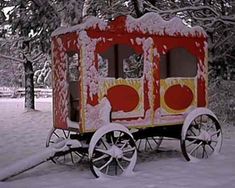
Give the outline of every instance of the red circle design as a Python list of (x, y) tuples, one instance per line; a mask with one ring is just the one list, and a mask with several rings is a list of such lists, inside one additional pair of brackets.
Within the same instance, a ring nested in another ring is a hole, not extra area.
[(125, 85), (116, 85), (118, 86), (114, 86), (108, 89), (107, 94), (107, 98), (108, 98), (110, 102), (112, 107), (112, 111), (116, 112), (118, 111), (129, 112), (135, 109), (137, 106), (139, 102), (139, 96), (136, 90), (133, 88), (129, 86)]
[(181, 110), (185, 109), (191, 105), (193, 100), (193, 93), (190, 88), (184, 85), (182, 86), (179, 84), (169, 87), (166, 91), (164, 97), (165, 102), (167, 106), (174, 110)]

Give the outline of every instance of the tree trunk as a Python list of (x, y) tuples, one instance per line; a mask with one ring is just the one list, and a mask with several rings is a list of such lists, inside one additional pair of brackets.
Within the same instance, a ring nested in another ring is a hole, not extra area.
[(25, 64), (24, 62), (25, 79), (25, 109), (30, 110), (30, 109), (34, 110), (35, 109), (34, 100), (34, 83), (33, 76), (34, 74), (33, 69), (32, 62), (28, 60), (26, 60)]
[(138, 0), (132, 0), (134, 7), (134, 8), (137, 18), (141, 17), (143, 14), (141, 11), (140, 6), (138, 2)]

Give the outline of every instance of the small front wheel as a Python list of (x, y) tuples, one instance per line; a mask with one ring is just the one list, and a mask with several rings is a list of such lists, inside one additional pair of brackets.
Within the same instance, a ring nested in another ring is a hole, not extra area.
[(115, 176), (126, 175), (132, 172), (136, 163), (137, 157), (137, 151), (133, 137), (127, 128), (119, 124), (111, 123), (103, 126), (95, 132), (90, 142), (88, 154), (91, 166), (91, 170), (96, 177), (107, 176)]
[[(46, 143), (46, 147), (48, 147), (54, 144), (64, 144), (63, 140), (68, 139), (70, 138), (71, 132), (68, 130), (58, 129), (53, 127), (50, 131), (47, 138)], [(60, 155), (56, 157), (54, 157), (52, 161), (58, 164), (74, 165), (75, 164), (79, 163), (84, 156), (85, 155), (75, 150), (71, 150), (65, 155)]]
[(145, 152), (156, 151), (158, 150), (162, 142), (163, 138), (162, 136), (151, 136), (153, 137), (149, 137), (138, 139), (136, 142), (136, 144), (138, 151), (142, 152), (143, 151)]

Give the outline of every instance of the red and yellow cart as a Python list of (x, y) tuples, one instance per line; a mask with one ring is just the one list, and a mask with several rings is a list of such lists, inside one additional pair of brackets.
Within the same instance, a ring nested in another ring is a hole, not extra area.
[(163, 137), (170, 137), (180, 139), (182, 152), (186, 160), (207, 158), (220, 150), (222, 139), (221, 127), (216, 117), (207, 107), (208, 102), (207, 95), (208, 84), (207, 45), (207, 36), (201, 27), (190, 27), (186, 25), (178, 18), (174, 18), (168, 21), (163, 20), (158, 14), (149, 13), (138, 19), (128, 16), (121, 16), (112, 21), (107, 22), (91, 16), (82, 24), (67, 28), (60, 28), (53, 33), (52, 40), (53, 76), (53, 127), (47, 139), (47, 146), (58, 137), (77, 139), (83, 144), (80, 150), (71, 150), (71, 160), (75, 161), (74, 155), (80, 156), (87, 154), (91, 163), (91, 168), (95, 176), (125, 174), (133, 170), (136, 162), (138, 150), (158, 149)]

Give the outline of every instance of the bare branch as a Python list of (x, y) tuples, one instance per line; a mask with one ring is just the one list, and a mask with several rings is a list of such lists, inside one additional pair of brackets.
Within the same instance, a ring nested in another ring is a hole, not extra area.
[(150, 6), (148, 9), (150, 11), (152, 8), (152, 11), (157, 11), (157, 13), (162, 14), (174, 14), (179, 12), (194, 11), (200, 11), (198, 10), (203, 11), (208, 10), (216, 16), (220, 16), (220, 14), (215, 10), (211, 7), (209, 6), (203, 5), (205, 6), (195, 6), (197, 7), (191, 6), (180, 8), (175, 9), (171, 10), (172, 9), (166, 10), (162, 10), (158, 9), (155, 7), (151, 5)]
[(21, 59), (15, 58), (17, 57), (8, 56), (1, 54), (0, 53), (0, 58), (2, 58), (7, 59), (15, 61), (22, 63), (26, 62), (25, 61)]

